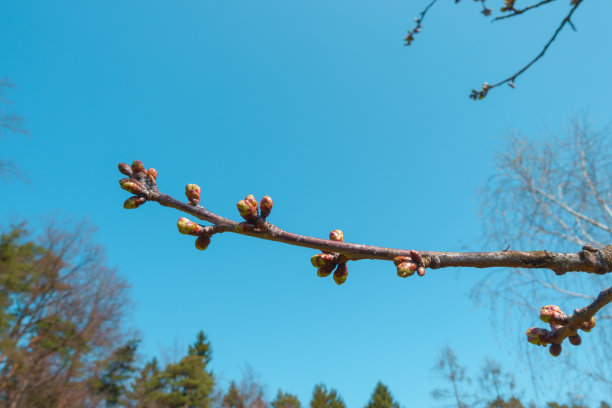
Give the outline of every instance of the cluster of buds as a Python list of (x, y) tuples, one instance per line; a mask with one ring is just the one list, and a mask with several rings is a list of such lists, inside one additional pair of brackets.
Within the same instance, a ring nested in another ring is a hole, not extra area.
[[(542, 346), (546, 346), (550, 344), (549, 351), (554, 357), (559, 356), (562, 350), (561, 343), (563, 339), (559, 339), (556, 335), (556, 331), (560, 330), (570, 323), (570, 317), (565, 314), (557, 305), (546, 305), (541, 308), (540, 314), (540, 318), (544, 323), (549, 323), (551, 330), (533, 327), (526, 331), (527, 339), (531, 344)], [(595, 320), (592, 316), (588, 321), (582, 323), (578, 329), (588, 332), (595, 327)], [(568, 336), (569, 342), (573, 345), (577, 346), (581, 344), (582, 340), (580, 336), (577, 332), (573, 332)]]
[(501, 12), (506, 12), (515, 11), (514, 5), (515, 1), (515, 0), (504, 0), (504, 6), (501, 8)]
[[(311, 261), (312, 265), (317, 268), (317, 275), (320, 277), (328, 277), (333, 271), (333, 278), (337, 285), (341, 285), (346, 281), (348, 274), (348, 270), (346, 262), (340, 254), (336, 253), (332, 253), (325, 251), (325, 252), (312, 256)], [(329, 237), (331, 241), (343, 242), (343, 234), (341, 230), (335, 230), (330, 232)]]
[(201, 225), (191, 221), (184, 217), (180, 217), (177, 223), (177, 228), (181, 234), (189, 235), (198, 237), (195, 242), (195, 247), (199, 250), (205, 250), (209, 245), (211, 240), (210, 237), (210, 233)]
[(480, 100), (484, 98), (487, 94), (490, 88), (489, 84), (485, 81), (480, 91), (473, 89), (470, 95), (469, 95), (471, 99), (476, 100)]
[(419, 276), (425, 276), (425, 266), (421, 255), (418, 251), (411, 250), (408, 257), (404, 256), (398, 256), (393, 259), (393, 261), (397, 269), (397, 276), (404, 278), (414, 275), (415, 270)]
[(407, 35), (404, 39), (404, 45), (407, 46), (411, 45), (411, 44), (414, 40), (414, 35), (420, 32), (422, 27), (421, 20), (420, 18), (413, 18), (416, 23), (416, 27), (412, 31), (408, 31)]
[(485, 16), (490, 16), (493, 10), (490, 8), (486, 8), (486, 7), (480, 12)]
[(237, 207), (239, 212), (243, 219), (248, 222), (255, 223), (260, 216), (263, 219), (267, 218), (270, 214), (273, 206), (273, 202), (270, 196), (266, 196), (261, 199), (261, 207), (253, 195), (249, 194), (245, 198), (237, 203)]
[(133, 209), (138, 207), (146, 202), (146, 196), (148, 188), (156, 186), (157, 171), (153, 168), (145, 169), (144, 165), (140, 160), (135, 160), (131, 166), (125, 163), (119, 163), (118, 170), (123, 174), (129, 177), (121, 179), (119, 181), (121, 188), (135, 195), (135, 196), (128, 198), (124, 203), (124, 209)]
[(187, 184), (185, 188), (185, 194), (188, 199), (190, 204), (196, 206), (200, 204), (200, 199), (201, 189), (198, 185), (194, 184)]

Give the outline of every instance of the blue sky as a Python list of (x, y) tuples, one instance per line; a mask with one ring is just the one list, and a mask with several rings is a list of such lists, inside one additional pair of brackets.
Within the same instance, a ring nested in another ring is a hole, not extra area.
[(495, 152), (504, 147), (500, 137), (513, 129), (542, 137), (564, 130), (573, 116), (585, 111), (597, 127), (609, 123), (612, 86), (606, 79), (612, 67), (609, 49), (611, 4), (602, 0), (585, 1), (573, 20), (579, 31), (563, 31), (545, 58), (518, 80), (515, 91), (503, 86), (478, 103), (467, 98), (472, 88), (507, 77), (538, 52), (568, 8), (567, 1), (504, 23), (491, 24), (472, 2), (438, 4), (428, 15), (422, 32), (410, 48), (403, 47), (403, 37), (426, 2), (402, 1), (214, 1), (104, 1), (0, 2), (0, 72), (18, 85), (8, 94), (15, 110), (25, 117), (30, 137), (10, 136), (0, 141), (0, 157), (14, 160), (26, 173), (30, 183), (2, 182), (0, 210), (5, 223), (26, 219), (36, 226), (50, 212), (87, 219), (99, 227), (96, 240), (107, 248), (108, 259), (131, 284), (134, 304), (131, 323), (143, 335), (142, 354), (149, 356), (191, 341), (201, 328), (208, 334), (214, 349), (212, 367), (222, 384), (240, 377), (247, 363), (259, 373), (271, 396), (279, 389), (294, 393), (307, 405), (314, 385), (320, 381), (339, 390), (350, 408), (365, 404), (378, 379), (385, 382), (403, 406), (436, 406), (428, 393), (438, 385), (430, 371), (442, 347), (449, 344), (474, 375), (485, 357), (495, 357), (514, 371), (527, 396), (532, 396), (526, 367), (514, 357), (521, 331), (495, 335), (487, 308), (475, 306), (467, 294), (486, 272), (473, 269), (430, 271), (425, 278), (398, 279), (391, 263), (364, 261), (350, 264), (347, 283), (338, 288), (331, 279), (318, 279), (308, 259), (316, 252), (228, 234), (216, 237), (204, 254), (195, 250), (191, 239), (176, 233), (177, 212), (151, 204), (129, 212), (121, 207), (126, 194), (118, 188), (116, 164), (137, 159), (158, 170), (161, 191), (181, 198), (185, 183), (199, 183), (204, 207), (238, 220), (235, 203), (247, 194), (271, 195), (276, 203), (270, 221), (289, 231), (321, 237), (340, 227), (347, 241), (421, 250), (489, 249), (482, 240), (478, 190), (494, 171)]

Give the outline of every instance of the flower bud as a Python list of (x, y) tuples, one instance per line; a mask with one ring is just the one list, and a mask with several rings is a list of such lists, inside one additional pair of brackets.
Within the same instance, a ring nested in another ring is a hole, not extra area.
[(146, 199), (143, 197), (133, 196), (124, 201), (124, 205), (123, 205), (125, 209), (134, 209), (138, 207), (146, 202)]
[(209, 245), (211, 241), (210, 237), (206, 235), (202, 235), (204, 236), (199, 236), (195, 241), (195, 245), (196, 249), (204, 251)]
[(334, 272), (333, 277), (334, 281), (339, 285), (343, 284), (346, 280), (348, 275), (348, 269), (346, 264), (344, 263), (340, 263), (342, 264), (339, 264)]
[(128, 164), (124, 163), (119, 163), (118, 166), (119, 171), (123, 174), (129, 177), (131, 177), (133, 174), (132, 170)]
[(196, 223), (191, 221), (184, 217), (180, 217), (177, 223), (178, 230), (182, 234), (188, 235), (192, 235), (196, 236), (202, 233), (203, 227)]
[(567, 319), (567, 317), (558, 306), (554, 305), (546, 305), (541, 308), (540, 315), (540, 319), (545, 322), (555, 324), (560, 324), (564, 323)]
[(579, 334), (574, 334), (576, 335), (569, 336), (568, 338), (571, 344), (575, 346), (579, 346), (581, 343), (581, 338)]
[(593, 317), (588, 321), (583, 323), (580, 327), (583, 331), (588, 332), (593, 328), (595, 327), (595, 318)]
[(250, 194), (246, 196), (244, 200), (250, 203), (253, 207), (257, 208), (258, 207), (258, 203), (254, 196), (251, 194)]
[(549, 351), (552, 356), (557, 357), (561, 354), (562, 348), (561, 344), (553, 343), (552, 343), (549, 348)]
[(526, 331), (527, 338), (528, 342), (537, 345), (544, 346), (549, 343), (546, 339), (547, 334), (549, 333), (548, 330), (540, 328), (532, 327)]
[(141, 161), (137, 160), (135, 160), (132, 164), (131, 168), (134, 174), (146, 174), (146, 171), (144, 165)]
[(337, 265), (336, 264), (336, 259), (334, 255), (330, 254), (318, 254), (311, 257), (311, 262), (314, 267), (319, 268), (323, 268), (333, 266)]
[(198, 185), (194, 184), (187, 184), (185, 188), (185, 194), (191, 204), (195, 205), (199, 205), (200, 201), (201, 188)]
[(423, 262), (422, 256), (421, 255), (418, 251), (410, 250), (410, 256), (415, 263), (420, 264)]
[(340, 230), (334, 230), (330, 232), (329, 236), (330, 240), (334, 241), (343, 242), (343, 232)]
[(134, 180), (126, 178), (124, 178), (120, 180), (119, 181), (121, 188), (133, 194), (138, 195), (143, 195), (147, 192), (146, 191), (142, 185), (138, 182)]
[(237, 203), (237, 207), (239, 211), (241, 216), (247, 221), (251, 221), (257, 217), (257, 207), (254, 207), (251, 202), (250, 202), (245, 199), (246, 200), (242, 200)]
[(271, 212), (273, 205), (273, 201), (271, 197), (266, 195), (261, 199), (260, 204), (260, 209), (261, 217), (263, 218), (267, 218)]
[(424, 276), (426, 271), (424, 267), (418, 267), (417, 269), (417, 273), (420, 277)]
[(147, 170), (147, 176), (154, 181), (156, 180), (157, 176), (157, 172), (155, 168), (151, 168)]
[(397, 267), (397, 275), (400, 277), (405, 278), (410, 276), (414, 274), (415, 270), (417, 269), (417, 265), (415, 263), (411, 262), (401, 262)]
[(402, 263), (407, 262), (412, 262), (412, 258), (408, 257), (400, 256), (398, 256), (393, 259), (393, 261), (395, 266), (397, 266)]
[(319, 268), (317, 270), (317, 275), (320, 277), (326, 277), (330, 275), (333, 271), (335, 267), (335, 265), (331, 265), (331, 266)]

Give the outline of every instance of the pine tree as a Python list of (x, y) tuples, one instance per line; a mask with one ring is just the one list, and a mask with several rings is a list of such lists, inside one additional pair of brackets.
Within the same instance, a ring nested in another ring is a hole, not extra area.
[(299, 399), (295, 395), (287, 393), (283, 393), (279, 388), (277, 395), (275, 399), (271, 404), (273, 408), (302, 408)]
[(319, 384), (314, 387), (313, 394), (310, 404), (310, 408), (346, 408), (346, 406), (342, 399), (338, 394), (336, 390), (332, 388), (329, 392), (324, 384)]
[(387, 386), (386, 386), (380, 382), (378, 382), (372, 395), (370, 400), (365, 408), (399, 408), (399, 404), (394, 400)]

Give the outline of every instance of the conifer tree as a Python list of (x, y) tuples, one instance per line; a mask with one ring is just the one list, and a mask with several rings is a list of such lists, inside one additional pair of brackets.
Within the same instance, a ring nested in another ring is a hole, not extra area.
[(329, 392), (324, 384), (319, 384), (314, 387), (313, 394), (310, 404), (310, 408), (347, 408), (344, 402), (335, 389), (331, 388)]
[(295, 395), (283, 392), (279, 389), (275, 400), (271, 402), (272, 408), (302, 408), (299, 399)]
[(386, 386), (379, 381), (377, 384), (369, 401), (365, 408), (400, 408), (398, 403), (394, 400), (387, 386)]

